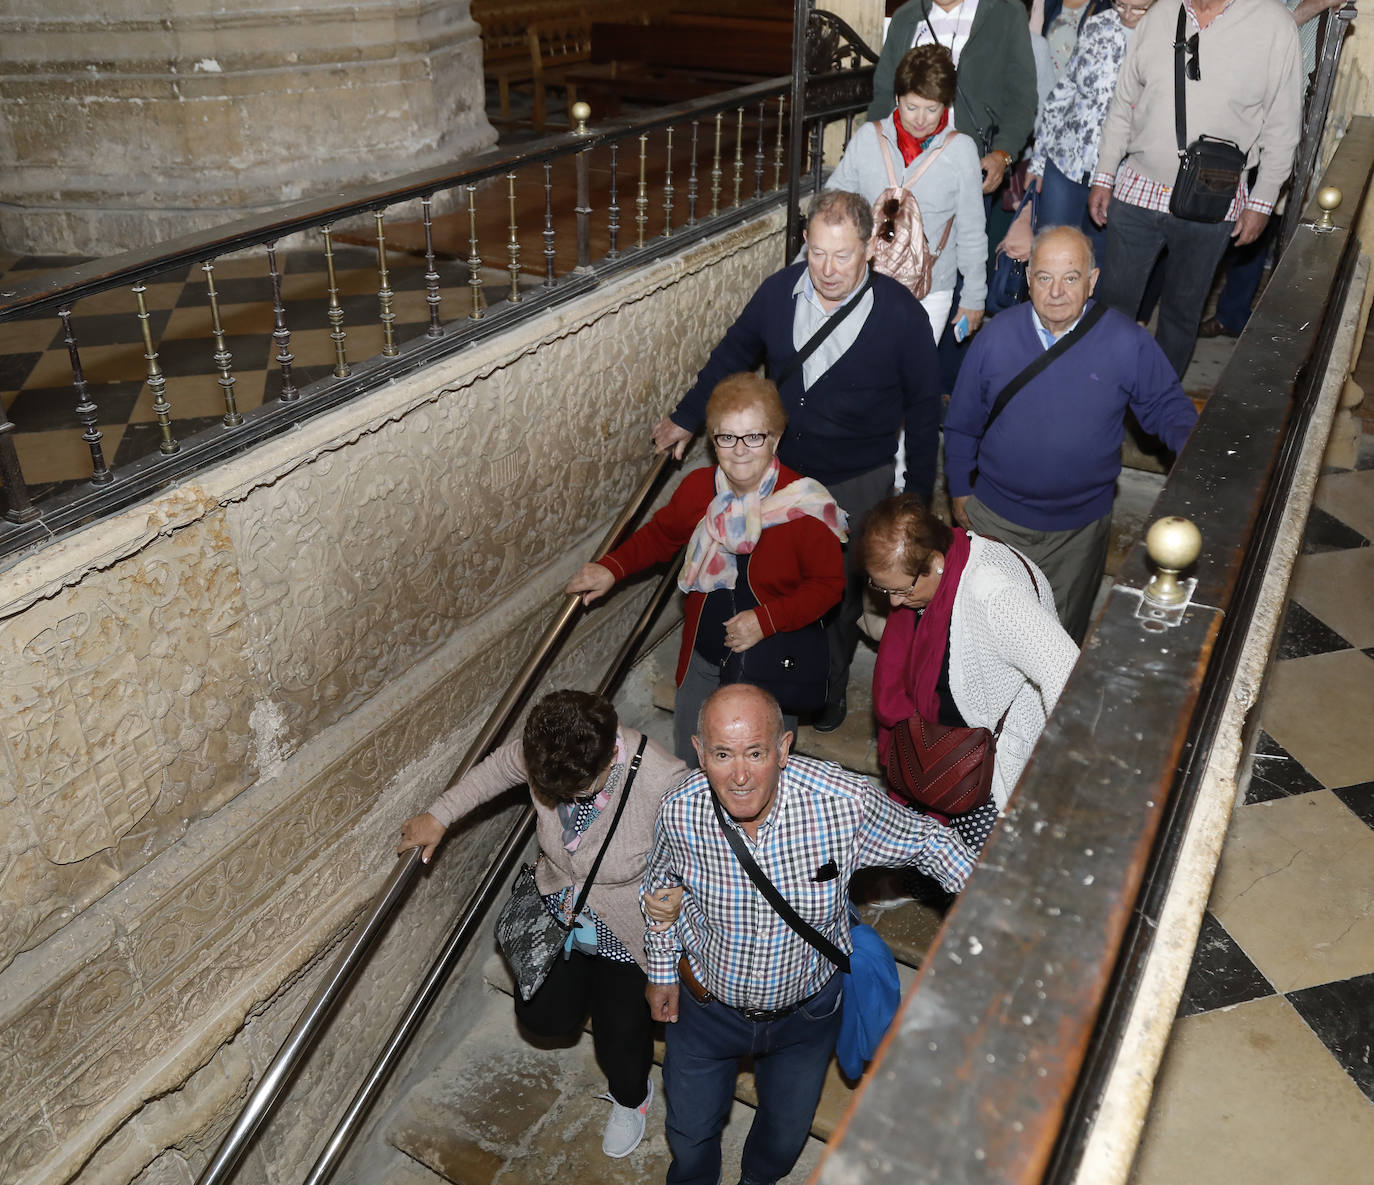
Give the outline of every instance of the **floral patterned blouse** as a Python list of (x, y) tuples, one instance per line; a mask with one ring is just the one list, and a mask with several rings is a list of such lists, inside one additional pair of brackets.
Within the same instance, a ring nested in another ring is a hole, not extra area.
[(1069, 180), (1080, 182), (1095, 169), (1102, 127), (1129, 40), (1128, 32), (1113, 9), (1087, 18), (1070, 60), (1038, 114), (1029, 172), (1043, 178), (1047, 161), (1052, 161)]

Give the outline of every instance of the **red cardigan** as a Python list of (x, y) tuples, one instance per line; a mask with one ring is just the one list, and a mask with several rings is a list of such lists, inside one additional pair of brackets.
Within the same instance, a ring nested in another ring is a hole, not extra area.
[[(814, 517), (805, 516), (766, 528), (748, 562), (748, 584), (759, 604), (756, 611), (764, 636), (794, 630), (813, 622), (841, 600), (845, 586), (845, 569), (840, 541), (830, 529)], [(688, 473), (669, 501), (643, 527), (598, 561), (620, 580), (651, 565), (670, 560), (689, 539), (715, 496), (715, 466), (707, 466)], [(686, 595), (684, 628), (676, 674), (678, 686), (685, 676), (706, 594), (694, 590)], [(781, 489), (801, 476), (781, 465), (776, 488)]]

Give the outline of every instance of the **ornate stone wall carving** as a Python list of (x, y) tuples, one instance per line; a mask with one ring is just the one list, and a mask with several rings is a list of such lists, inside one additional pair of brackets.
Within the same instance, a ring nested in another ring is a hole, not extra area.
[[(281, 444), (202, 476), (193, 497), (172, 493), (123, 524), (104, 524), (100, 545), (34, 561), (27, 593), (8, 577), (0, 627), (0, 913), (10, 963), (0, 977), (0, 1181), (128, 1181), (146, 1169), (159, 1182), (200, 1168), (239, 1096), (285, 1034), (339, 937), (390, 868), (394, 827), (442, 788), (463, 744), (544, 628), (564, 582), (648, 466), (648, 427), (681, 391), (756, 282), (779, 260), (778, 218), (773, 217), (570, 304), (522, 336), (461, 357), (340, 411)], [(404, 981), (415, 976), (454, 897), (478, 871), (500, 819), (481, 823), (449, 844), (454, 855), (419, 887), (262, 1144), (238, 1180), (295, 1181), (334, 1108), (352, 1089)], [(553, 677), (587, 683), (618, 644), (645, 591), (639, 589), (590, 616)]]

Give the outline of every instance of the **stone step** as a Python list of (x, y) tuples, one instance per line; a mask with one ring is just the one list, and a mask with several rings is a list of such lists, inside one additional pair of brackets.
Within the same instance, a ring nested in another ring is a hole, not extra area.
[[(612, 1161), (601, 1152), (601, 1139), (610, 1104), (593, 1097), (606, 1089), (588, 1040), (569, 1048), (541, 1049), (521, 1039), (511, 1021), (510, 1001), (492, 992), (470, 1035), (399, 1106), (385, 1135), (389, 1144), (453, 1185), (543, 1185), (555, 1178), (563, 1185), (631, 1185), (664, 1177), (670, 1160), (663, 1131), (662, 1082), (657, 1067), (652, 1073), (655, 1094), (643, 1143), (627, 1158)], [(723, 1139), (726, 1178), (734, 1178), (753, 1111), (744, 1103), (735, 1103)], [(802, 1185), (819, 1159), (822, 1141), (812, 1139), (788, 1182)]]

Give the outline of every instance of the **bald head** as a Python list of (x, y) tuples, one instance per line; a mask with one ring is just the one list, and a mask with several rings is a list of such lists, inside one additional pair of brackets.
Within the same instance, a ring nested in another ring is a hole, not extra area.
[(1028, 269), (1031, 302), (1042, 324), (1057, 338), (1073, 326), (1081, 316), (1098, 277), (1090, 242), (1082, 231), (1073, 227), (1061, 226), (1044, 230), (1034, 238)]
[(787, 764), (792, 735), (784, 730), (781, 710), (772, 694), (749, 684), (730, 684), (717, 689), (703, 704), (698, 717), (698, 730), (693, 742), (710, 787), (722, 806), (752, 836), (774, 806), (782, 770)]

